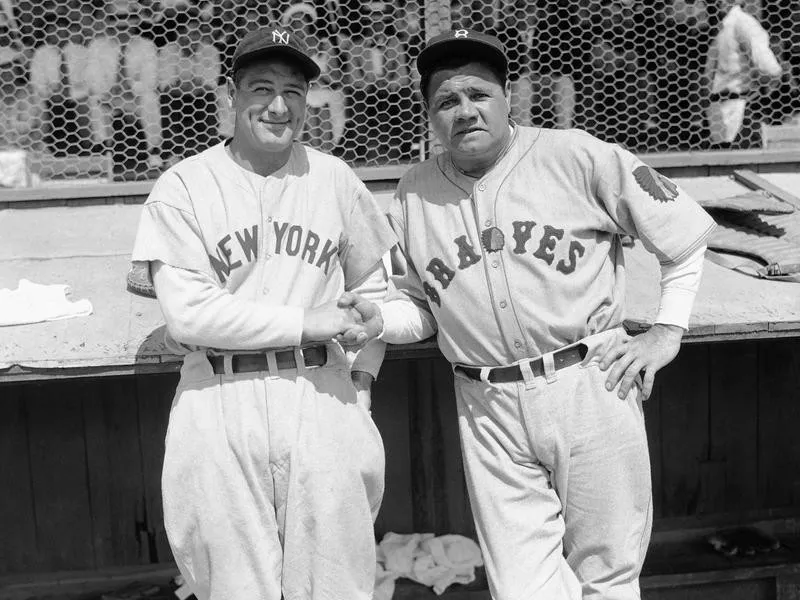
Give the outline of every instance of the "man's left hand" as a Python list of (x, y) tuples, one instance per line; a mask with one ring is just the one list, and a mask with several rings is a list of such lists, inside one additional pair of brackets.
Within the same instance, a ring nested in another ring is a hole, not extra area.
[(611, 347), (599, 361), (600, 369), (605, 371), (611, 368), (606, 381), (606, 390), (612, 390), (619, 384), (618, 396), (622, 399), (626, 397), (638, 374), (643, 372), (642, 391), (642, 399), (646, 400), (651, 394), (656, 373), (674, 359), (678, 353), (682, 336), (684, 331), (681, 327), (657, 323), (646, 332), (634, 337), (627, 336)]
[(346, 348), (354, 351), (363, 347), (366, 343), (380, 335), (383, 330), (383, 321), (380, 308), (375, 304), (352, 292), (346, 292), (338, 299), (338, 306), (342, 308), (350, 308), (360, 315), (361, 322), (339, 334), (336, 339)]

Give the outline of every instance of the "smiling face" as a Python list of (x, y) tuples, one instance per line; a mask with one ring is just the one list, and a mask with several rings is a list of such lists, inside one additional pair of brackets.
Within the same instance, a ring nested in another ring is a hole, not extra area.
[(440, 141), (451, 153), (455, 165), (468, 172), (490, 167), (503, 151), (509, 140), (509, 94), (508, 83), (504, 87), (495, 73), (485, 65), (478, 63), (469, 63), (462, 66), (443, 69), (433, 73), (428, 84), (428, 111), (433, 129)]
[(251, 63), (242, 68), (234, 81), (228, 82), (230, 100), (235, 114), (235, 126), (233, 143), (241, 154), (254, 162), (260, 162), (259, 156), (265, 153), (279, 153), (290, 152), (293, 141), (302, 128), (305, 113), (308, 84), (301, 70), (291, 61), (276, 57), (271, 57)]

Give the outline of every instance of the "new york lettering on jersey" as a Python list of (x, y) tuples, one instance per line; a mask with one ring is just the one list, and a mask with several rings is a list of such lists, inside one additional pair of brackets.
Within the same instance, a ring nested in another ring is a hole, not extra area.
[[(310, 228), (284, 221), (273, 220), (271, 224), (273, 229), (274, 254), (295, 257), (322, 270), (327, 276), (338, 255), (339, 246), (336, 242), (317, 233)], [(215, 245), (213, 254), (209, 253), (209, 259), (220, 282), (224, 284), (233, 271), (258, 259), (259, 255), (258, 243), (259, 237), (259, 224), (253, 225), (224, 235)]]

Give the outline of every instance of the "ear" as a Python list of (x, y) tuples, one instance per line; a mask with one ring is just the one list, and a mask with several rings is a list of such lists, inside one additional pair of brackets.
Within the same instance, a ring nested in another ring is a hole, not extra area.
[(511, 82), (507, 79), (505, 83), (504, 90), (504, 94), (509, 113), (511, 109)]
[(227, 91), (227, 97), (229, 108), (232, 107), (235, 101), (237, 91), (235, 82), (230, 76), (226, 77)]

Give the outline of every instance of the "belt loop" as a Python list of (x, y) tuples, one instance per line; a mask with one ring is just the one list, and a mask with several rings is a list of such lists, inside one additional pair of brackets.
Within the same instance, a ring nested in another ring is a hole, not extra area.
[(558, 379), (554, 363), (553, 353), (551, 352), (545, 354), (541, 357), (542, 361), (545, 378), (548, 384), (555, 382)]
[(224, 374), (229, 377), (233, 375), (232, 360), (233, 356), (229, 353), (225, 353), (223, 356), (223, 364)]
[(531, 368), (530, 362), (529, 360), (525, 360), (518, 364), (524, 381), (525, 389), (528, 390), (534, 389), (536, 386), (535, 376)]
[(270, 350), (265, 353), (270, 377), (279, 377), (279, 372), (277, 362), (274, 350)]
[(485, 383), (490, 383), (489, 379), (489, 375), (491, 371), (491, 367), (482, 367), (480, 370), (480, 380)]
[(306, 368), (303, 351), (303, 349), (299, 347), (293, 347), (296, 366), (297, 371), (300, 372), (304, 371)]

